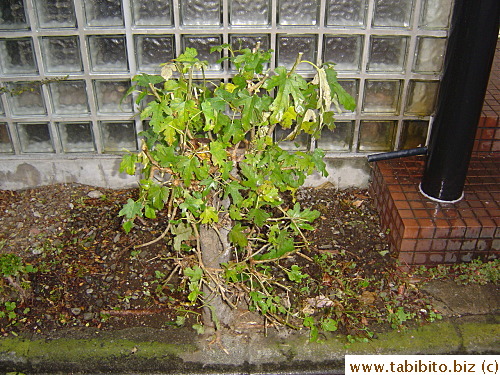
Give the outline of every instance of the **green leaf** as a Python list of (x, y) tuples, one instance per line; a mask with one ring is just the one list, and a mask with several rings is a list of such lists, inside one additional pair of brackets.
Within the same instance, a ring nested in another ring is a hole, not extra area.
[(323, 150), (319, 148), (316, 148), (313, 152), (311, 156), (311, 160), (314, 165), (315, 169), (317, 169), (322, 175), (326, 177), (329, 175), (326, 169), (326, 163), (324, 162), (325, 154)]
[(304, 279), (309, 277), (309, 275), (301, 273), (301, 269), (302, 268), (297, 265), (292, 265), (291, 270), (289, 271), (287, 271), (287, 275), (289, 279), (289, 280), (294, 282), (299, 283)]
[(326, 318), (321, 320), (321, 328), (325, 331), (332, 332), (337, 331), (338, 327), (338, 322), (335, 320), (330, 318)]
[(187, 156), (179, 155), (177, 159), (177, 167), (183, 180), (185, 184), (189, 187), (193, 178), (193, 174), (195, 174), (198, 167), (199, 169), (199, 159), (193, 155)]
[(138, 201), (137, 202), (129, 198), (127, 202), (120, 211), (118, 215), (119, 216), (124, 216), (128, 219), (132, 219), (136, 217), (137, 216), (142, 217), (142, 211), (144, 207), (142, 203)]
[(173, 226), (171, 230), (173, 237), (174, 235), (173, 243), (173, 247), (175, 251), (179, 251), (181, 250), (181, 246), (184, 241), (186, 241), (190, 240), (193, 234), (193, 231), (190, 225), (186, 223), (181, 222), (177, 226)]
[(122, 226), (126, 233), (129, 233), (132, 228), (133, 228), (134, 224), (132, 220), (128, 220), (123, 223)]
[(178, 58), (175, 59), (175, 61), (182, 62), (191, 62), (198, 61), (198, 59), (195, 59), (198, 54), (197, 50), (194, 48), (187, 47), (185, 50), (185, 52), (179, 55)]
[(237, 119), (233, 119), (233, 120), (226, 124), (223, 130), (222, 139), (224, 143), (230, 142), (232, 138), (232, 144), (235, 144), (241, 141), (245, 138), (245, 133), (243, 129), (241, 124), (241, 120)]
[(216, 115), (214, 109), (213, 109), (210, 101), (202, 101), (201, 106), (202, 110), (205, 117), (205, 125), (203, 129), (204, 131), (208, 131), (213, 130), (216, 124)]
[(130, 153), (124, 155), (120, 164), (120, 172), (125, 172), (130, 175), (134, 175), (135, 173), (135, 165), (137, 162), (137, 155), (132, 153)]
[(214, 165), (219, 166), (223, 166), (227, 158), (227, 153), (225, 144), (219, 141), (212, 141), (210, 144), (210, 152), (212, 156), (212, 161)]
[(269, 109), (272, 113), (270, 119), (271, 124), (278, 123), (282, 121), (284, 114), (290, 106), (290, 96), (293, 98), (293, 106), (296, 113), (301, 114), (305, 112), (304, 102), (306, 101), (302, 91), (307, 90), (307, 83), (302, 77), (294, 73), (290, 74), (289, 75), (285, 67), (278, 67), (274, 70), (277, 74), (265, 82), (265, 88), (269, 91), (277, 86), (278, 89), (275, 98)]
[(201, 223), (204, 224), (210, 224), (216, 222), (219, 220), (218, 213), (215, 208), (211, 206), (207, 206), (204, 211), (200, 214)]
[(293, 123), (297, 118), (297, 114), (293, 106), (290, 106), (283, 115), (281, 126), (283, 129), (287, 129), (291, 127)]
[(231, 196), (232, 201), (234, 205), (239, 205), (243, 199), (243, 198), (239, 191), (240, 190), (245, 189), (236, 181), (231, 181), (230, 183), (226, 185), (225, 190), (224, 199), (225, 199), (229, 196)]
[(179, 205), (179, 209), (180, 207), (183, 212), (186, 212), (187, 209), (188, 210), (193, 214), (197, 216), (199, 212), (204, 205), (204, 201), (199, 197), (194, 197), (188, 193), (186, 192), (184, 199), (184, 202)]
[(271, 249), (268, 253), (255, 255), (254, 258), (258, 260), (264, 260), (275, 259), (280, 258), (286, 254), (295, 250), (295, 244), (294, 239), (290, 237), (288, 233), (284, 230), (279, 230), (279, 233), (276, 239), (272, 240), (273, 245)]
[(246, 179), (241, 182), (241, 185), (248, 187), (252, 189), (256, 189), (261, 185), (262, 181), (261, 177), (256, 173), (256, 170), (249, 165), (245, 163), (240, 163), (240, 167), (242, 173)]
[(326, 76), (332, 95), (336, 95), (340, 103), (346, 110), (353, 111), (356, 107), (356, 103), (353, 97), (347, 93), (343, 87), (338, 83), (337, 79), (337, 75), (336, 71), (331, 68), (325, 69)]
[(246, 228), (247, 227), (243, 227), (241, 223), (236, 223), (231, 230), (228, 235), (229, 240), (234, 244), (238, 245), (240, 248), (244, 248), (248, 245), (248, 241), (247, 236), (244, 232)]
[(310, 342), (314, 342), (318, 341), (319, 336), (319, 332), (314, 321), (313, 317), (308, 316), (304, 318), (303, 323), (304, 326), (310, 328), (309, 340)]
[(193, 268), (189, 267), (186, 267), (183, 272), (185, 276), (189, 278), (190, 282), (197, 282), (201, 280), (203, 276), (203, 270), (198, 266), (194, 266)]
[(231, 205), (229, 209), (229, 215), (231, 219), (236, 220), (242, 220), (243, 218), (241, 214), (241, 209), (235, 206), (236, 205)]
[(253, 220), (253, 221), (257, 226), (262, 227), (266, 221), (271, 215), (262, 209), (253, 208), (249, 210), (248, 216), (249, 220)]
[(203, 335), (205, 331), (205, 329), (204, 325), (200, 324), (193, 324), (192, 327), (196, 332), (199, 335)]
[(145, 216), (150, 219), (155, 219), (156, 217), (156, 210), (152, 207), (148, 205), (145, 208)]
[(145, 87), (149, 86), (149, 84), (153, 84), (154, 85), (163, 82), (164, 80), (161, 76), (155, 75), (151, 75), (144, 73), (142, 73), (142, 74), (134, 76), (131, 81), (137, 82), (138, 85)]
[(157, 184), (151, 184), (148, 190), (147, 198), (155, 209), (159, 210), (163, 209), (165, 203), (168, 199), (169, 195), (169, 190), (166, 186), (162, 186)]

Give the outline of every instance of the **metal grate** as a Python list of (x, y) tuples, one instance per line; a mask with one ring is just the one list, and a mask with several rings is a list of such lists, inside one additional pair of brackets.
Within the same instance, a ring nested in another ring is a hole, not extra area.
[[(133, 100), (120, 101), (132, 78), (138, 72), (158, 73), (158, 65), (174, 57), (187, 47), (196, 47), (202, 58), (210, 62), (209, 77), (227, 81), (232, 76), (231, 66), (217, 64), (217, 56), (208, 53), (211, 46), (226, 43), (250, 46), (260, 41), (264, 48), (274, 48), (277, 56), (271, 65), (292, 65), (299, 50), (312, 62), (331, 61), (336, 63), (342, 85), (356, 98), (358, 105), (354, 112), (345, 112), (337, 117), (337, 128), (333, 133), (327, 130), (317, 144), (333, 156), (357, 155), (365, 152), (397, 150), (425, 144), (430, 116), (433, 112), (442, 66), (452, 0), (123, 0), (3, 0), (0, 5), (0, 80), (3, 87), (10, 90), (25, 88), (35, 81), (67, 76), (66, 80), (39, 86), (35, 85), (20, 95), (0, 94), (0, 155), (43, 153), (90, 153), (99, 154), (114, 153), (137, 148), (137, 135), (142, 129), (142, 122), (134, 117)], [(307, 63), (298, 67), (305, 76), (314, 74)], [(316, 140), (298, 139), (300, 148)]]

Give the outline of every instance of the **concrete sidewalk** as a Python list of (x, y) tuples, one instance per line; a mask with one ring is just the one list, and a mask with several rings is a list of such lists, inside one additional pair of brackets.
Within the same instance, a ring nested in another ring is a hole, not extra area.
[(170, 374), (333, 374), (344, 372), (344, 355), (352, 354), (500, 354), (500, 287), (492, 285), (480, 286), (476, 285), (459, 286), (453, 282), (433, 282), (424, 288), (434, 301), (446, 319), (402, 332), (392, 331), (384, 333), (367, 343), (355, 343), (346, 345), (346, 338), (339, 335), (324, 336), (321, 343), (309, 343), (307, 331), (280, 333), (270, 329), (266, 338), (261, 331), (248, 330), (242, 334), (223, 332), (221, 336), (221, 346), (214, 344), (210, 345), (207, 339), (197, 335), (190, 329), (155, 330), (146, 328), (136, 328), (111, 332), (97, 332), (94, 328), (84, 331), (59, 333), (50, 338), (34, 335), (30, 337), (9, 337), (0, 339), (0, 372), (45, 373), (74, 373), (97, 374), (103, 373)]

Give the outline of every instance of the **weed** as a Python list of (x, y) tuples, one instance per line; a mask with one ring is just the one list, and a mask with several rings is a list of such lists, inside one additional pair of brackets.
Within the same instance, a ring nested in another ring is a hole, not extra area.
[(427, 280), (453, 280), (458, 284), (464, 285), (475, 284), (484, 285), (489, 283), (498, 284), (500, 277), (500, 260), (496, 259), (491, 261), (485, 262), (479, 259), (475, 259), (468, 263), (464, 263), (448, 265), (439, 265), (435, 267), (431, 267), (421, 266), (415, 271), (415, 275), (422, 276)]

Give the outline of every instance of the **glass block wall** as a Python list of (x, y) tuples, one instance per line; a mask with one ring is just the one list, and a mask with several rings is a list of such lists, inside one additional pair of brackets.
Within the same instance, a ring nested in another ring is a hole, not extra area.
[[(133, 116), (135, 109), (131, 98), (121, 100), (133, 76), (139, 72), (158, 73), (158, 65), (174, 57), (187, 47), (196, 47), (202, 58), (211, 62), (208, 75), (215, 79), (230, 80), (232, 66), (217, 64), (218, 55), (209, 55), (210, 46), (227, 43), (252, 47), (259, 40), (262, 46), (277, 51), (272, 67), (279, 65), (291, 67), (299, 50), (307, 60), (335, 62), (342, 85), (356, 98), (358, 105), (354, 112), (345, 111), (337, 117), (337, 128), (333, 131), (325, 130), (322, 139), (301, 138), (283, 147), (322, 147), (331, 156), (354, 155), (411, 148), (425, 144), (430, 117), (433, 113), (441, 74), (452, 0), (0, 0), (0, 84), (4, 92), (0, 97), (0, 156), (28, 154), (110, 154), (138, 148), (137, 135), (143, 128), (141, 121)], [(314, 76), (309, 64), (302, 64), (298, 69), (307, 76)], [(274, 137), (283, 138), (286, 133), (278, 128)]]

